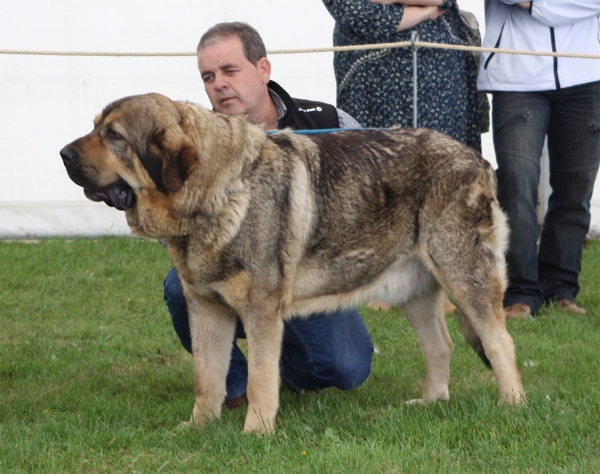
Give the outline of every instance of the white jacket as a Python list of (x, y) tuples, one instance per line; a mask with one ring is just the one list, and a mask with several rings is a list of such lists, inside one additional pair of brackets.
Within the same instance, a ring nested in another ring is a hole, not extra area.
[[(531, 12), (517, 6), (518, 0), (486, 0), (486, 30), (483, 46), (543, 52), (551, 51), (600, 55), (600, 0), (532, 0)], [(480, 91), (539, 91), (559, 89), (600, 80), (600, 59), (590, 59), (560, 58), (492, 53), (482, 53), (477, 84)]]

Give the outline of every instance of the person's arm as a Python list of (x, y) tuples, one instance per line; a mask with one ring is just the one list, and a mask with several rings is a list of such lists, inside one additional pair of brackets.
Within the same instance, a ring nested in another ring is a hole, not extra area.
[(361, 126), (351, 115), (340, 109), (336, 108), (337, 113), (340, 126), (340, 128), (354, 129), (361, 128)]
[(447, 11), (435, 6), (429, 6), (425, 7), (415, 6), (404, 6), (404, 14), (396, 30), (398, 32), (409, 29), (425, 21), (433, 21), (443, 14)]
[[(398, 41), (397, 30), (404, 15), (405, 6), (400, 4), (384, 5), (380, 3), (373, 3), (362, 0), (323, 0), (324, 5), (339, 26), (354, 36), (356, 40), (364, 44), (393, 42)], [(446, 0), (446, 6), (453, 6), (456, 0)]]
[(496, 0), (506, 4), (528, 10), (532, 18), (549, 27), (555, 27), (571, 25), (600, 15), (600, 2), (597, 0), (534, 0), (525, 2), (518, 0)]
[(372, 3), (378, 3), (386, 5), (397, 4), (408, 6), (436, 6), (446, 8), (446, 4), (445, 0), (368, 0)]
[(404, 14), (396, 30), (398, 32), (409, 29), (425, 21), (432, 21), (436, 19), (446, 11), (442, 7), (446, 7), (445, 0), (370, 0), (371, 3), (379, 3), (384, 5), (399, 4), (404, 6)]

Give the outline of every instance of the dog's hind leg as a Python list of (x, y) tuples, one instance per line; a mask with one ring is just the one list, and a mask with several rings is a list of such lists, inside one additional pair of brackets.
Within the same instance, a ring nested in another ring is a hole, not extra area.
[[(463, 323), (463, 331), (467, 329), (466, 338), (474, 347), (477, 352), (482, 346), (484, 354), (480, 354), (483, 360), (488, 360), (494, 373), (500, 394), (499, 404), (516, 404), (525, 397), (520, 374), (517, 368), (514, 343), (505, 326), (504, 312), (500, 303), (476, 309), (460, 298), (461, 317), (469, 320), (467, 325)], [(480, 347), (476, 338), (469, 340), (469, 326), (476, 333), (480, 342)]]
[(454, 299), (459, 312), (463, 332), (467, 340), (484, 361), (488, 360), (494, 373), (500, 394), (499, 404), (506, 402), (510, 404), (518, 403), (524, 396), (521, 377), (517, 368), (514, 342), (507, 330), (502, 303), (504, 284), (501, 265), (496, 265), (489, 253), (482, 252), (478, 258), (464, 259), (460, 262), (463, 268), (461, 272), (453, 272), (453, 268), (447, 268), (444, 284)]
[(200, 298), (191, 298), (186, 294), (190, 326), (194, 364), (194, 376), (196, 397), (195, 404), (190, 424), (201, 426), (209, 419), (220, 416), (223, 402), (226, 394), (226, 381), (235, 331), (236, 317), (235, 312), (229, 307)]
[[(481, 253), (446, 266), (443, 273), (436, 270), (438, 276), (455, 302), (461, 319), (461, 327), (467, 340), (484, 361), (488, 361), (494, 373), (500, 393), (499, 405), (505, 402), (510, 404), (518, 403), (524, 395), (520, 374), (517, 368), (514, 342), (506, 329), (505, 318), (502, 303), (504, 284), (501, 265), (497, 265), (489, 251)], [(461, 268), (460, 272), (455, 270)]]
[[(518, 403), (524, 396), (521, 377), (517, 368), (514, 342), (506, 329), (505, 319), (502, 302), (506, 284), (505, 251), (508, 238), (508, 228), (505, 216), (501, 210), (496, 199), (495, 177), (492, 169), (486, 164), (478, 176), (458, 173), (456, 177), (466, 183), (452, 194), (452, 200), (440, 199), (441, 195), (432, 192), (432, 198), (422, 207), (420, 217), (420, 240), (425, 243), (421, 254), (428, 267), (451, 296), (462, 314), (462, 327), (469, 342), (490, 363), (496, 379), (500, 394), (499, 403)], [(445, 197), (448, 189), (440, 188)], [(478, 340), (483, 348), (483, 355)]]
[(445, 266), (443, 279), (446, 289), (454, 299), (461, 318), (461, 326), (467, 340), (483, 360), (488, 361), (494, 372), (500, 393), (500, 403), (516, 404), (524, 397), (523, 387), (517, 366), (514, 343), (507, 330), (502, 300), (504, 290), (503, 263), (496, 260), (493, 252), (482, 248), (475, 248), (469, 257), (465, 252), (456, 251), (463, 257)]
[(436, 287), (428, 294), (415, 298), (400, 306), (401, 310), (415, 330), (420, 340), (422, 353), (424, 357), (426, 366), (426, 381), (421, 400), (416, 400), (424, 402), (449, 399), (448, 385), (450, 377), (450, 361), (452, 350), (452, 343), (443, 314), (442, 307), (445, 294), (440, 286), (435, 282)]

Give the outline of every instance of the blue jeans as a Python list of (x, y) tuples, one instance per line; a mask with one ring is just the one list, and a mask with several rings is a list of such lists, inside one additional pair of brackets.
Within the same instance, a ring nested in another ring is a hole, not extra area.
[[(525, 303), (536, 313), (543, 302), (566, 299), (574, 301), (579, 291), (578, 277), (581, 270), (582, 246), (590, 224), (590, 202), (600, 161), (600, 81), (558, 90), (535, 92), (494, 92), (492, 113), (494, 142), (498, 166), (498, 198), (508, 217), (511, 230), (509, 250), (507, 256), (509, 284), (503, 304)], [(538, 233), (536, 208), (540, 173), (540, 159), (546, 134), (548, 138), (551, 193), (538, 247), (537, 243)]]
[[(284, 323), (284, 330), (280, 369), (283, 382), (295, 390), (316, 390), (332, 386), (344, 390), (352, 389), (361, 385), (370, 374), (373, 345), (367, 329), (358, 311), (354, 309), (326, 314), (322, 313), (313, 314), (307, 318), (294, 318)], [(167, 304), (174, 328), (182, 344), (188, 352), (192, 353), (192, 344), (186, 303), (180, 279), (175, 269), (171, 269), (164, 281), (164, 297)], [(246, 358), (234, 340), (232, 344), (231, 362), (226, 382), (227, 390), (226, 400), (230, 400), (246, 393), (248, 373)], [(246, 338), (242, 323), (238, 318), (235, 338)]]

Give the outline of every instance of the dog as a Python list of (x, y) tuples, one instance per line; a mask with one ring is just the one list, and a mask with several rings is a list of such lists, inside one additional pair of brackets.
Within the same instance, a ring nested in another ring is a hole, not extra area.
[(196, 399), (190, 424), (200, 425), (221, 414), (237, 314), (244, 324), (249, 352), (248, 406), (244, 431), (272, 433), (279, 401), (279, 365), (284, 318), (357, 305), (373, 299), (397, 304), (417, 332), (426, 364), (426, 381), (420, 401), (447, 400), (452, 344), (442, 312), (444, 289), (455, 300), (464, 336), (479, 356), (491, 365), (500, 392), (499, 403), (516, 404), (525, 399), (512, 339), (507, 331), (502, 303), (506, 283), (505, 254), (508, 231), (506, 219), (497, 202), (495, 174), (490, 165), (474, 150), (441, 133), (425, 129), (351, 130), (305, 136), (286, 129), (269, 135), (262, 127), (250, 124), (245, 116), (227, 116), (153, 93), (123, 98), (107, 106), (95, 119), (93, 131), (64, 147), (60, 153), (70, 179), (83, 188), (86, 196), (124, 211), (133, 235), (162, 239), (183, 284), (189, 315), (193, 348)]

